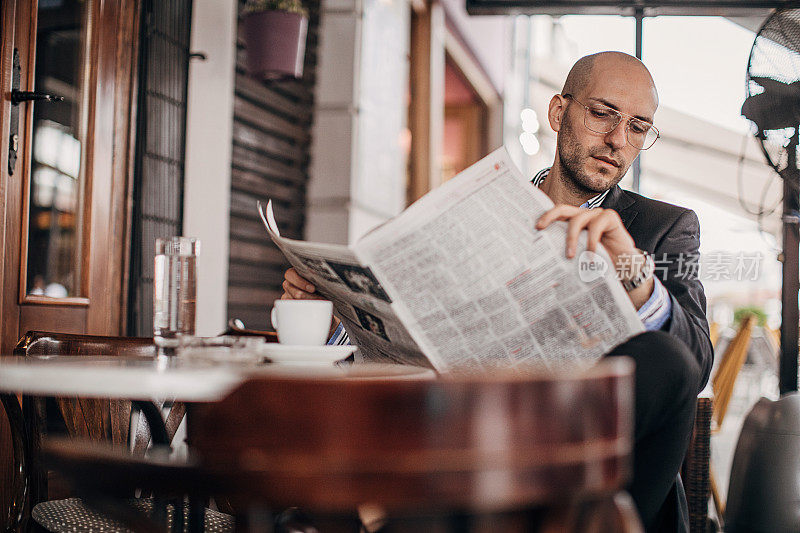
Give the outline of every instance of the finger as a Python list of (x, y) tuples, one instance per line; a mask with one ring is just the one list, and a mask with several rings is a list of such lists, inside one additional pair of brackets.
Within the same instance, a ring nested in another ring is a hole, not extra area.
[(309, 293), (291, 283), (287, 280), (285, 280), (282, 285), (284, 290), (291, 298), (287, 299), (313, 299), (317, 297)]
[(315, 286), (307, 280), (298, 274), (294, 268), (291, 268), (286, 271), (284, 276), (286, 280), (296, 287), (306, 291), (310, 293), (315, 291)]
[(295, 299), (294, 295), (295, 287), (285, 279), (282, 284), (282, 289), (283, 287), (284, 292), (281, 299)]
[(596, 252), (598, 243), (602, 242), (604, 235), (613, 230), (616, 226), (618, 221), (615, 219), (618, 217), (615, 211), (599, 208), (593, 211), (597, 216), (590, 220), (586, 227), (587, 233), (587, 250)]
[(566, 220), (585, 210), (578, 207), (566, 205), (558, 205), (548, 211), (540, 217), (536, 224), (536, 228), (540, 230), (545, 228), (554, 221), (559, 220)]
[(566, 246), (566, 257), (570, 258), (574, 257), (576, 251), (578, 239), (580, 232), (588, 226), (589, 224), (597, 215), (591, 211), (587, 210), (582, 210), (582, 212), (570, 218), (567, 231)]
[[(625, 237), (629, 236), (617, 212), (609, 209), (604, 209), (599, 215), (591, 224), (596, 225), (599, 232), (599, 241), (606, 246), (618, 247), (615, 243), (621, 240), (626, 241)], [(632, 237), (630, 241), (632, 245)]]
[(605, 232), (608, 231), (609, 227), (606, 217), (598, 217), (597, 219), (590, 221), (587, 227), (587, 250), (594, 252), (597, 252), (597, 246)]
[(556, 220), (564, 220), (575, 214), (577, 209), (573, 206), (563, 205), (558, 205), (549, 210), (539, 218), (536, 224), (536, 229), (543, 229)]
[(290, 283), (294, 286), (298, 288), (307, 292), (315, 292), (315, 289), (314, 285), (300, 275), (294, 268), (291, 268), (286, 271), (284, 278)]
[(618, 212), (611, 209), (604, 209), (602, 212), (604, 220), (606, 221), (607, 232), (618, 229), (624, 231), (622, 232), (627, 233), (627, 229), (626, 229)]

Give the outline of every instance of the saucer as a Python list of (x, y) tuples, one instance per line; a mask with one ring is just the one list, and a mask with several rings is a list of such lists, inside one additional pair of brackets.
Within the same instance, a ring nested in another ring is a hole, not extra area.
[(313, 345), (309, 346), (297, 345), (289, 345), (277, 343), (267, 343), (259, 347), (259, 354), (268, 357), (274, 364), (301, 364), (328, 365), (347, 357), (357, 349), (357, 346), (349, 345)]

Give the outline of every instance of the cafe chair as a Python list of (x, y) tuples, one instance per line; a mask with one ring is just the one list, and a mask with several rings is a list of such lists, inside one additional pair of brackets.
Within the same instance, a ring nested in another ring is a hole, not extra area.
[(772, 533), (794, 533), (800, 530), (800, 467), (798, 463), (798, 452), (800, 448), (800, 392), (787, 392), (775, 401), (762, 397), (748, 413), (743, 423), (732, 460), (727, 498), (724, 531), (731, 533), (767, 532)]
[(711, 473), (710, 469), (711, 451), (711, 424), (714, 402), (712, 393), (707, 389), (699, 394), (697, 401), (696, 415), (690, 444), (681, 469), (681, 476), (687, 500), (689, 516), (690, 533), (709, 533), (709, 500), (711, 492)]
[[(719, 363), (714, 369), (710, 385), (713, 392), (713, 401), (709, 423), (709, 434), (713, 434), (721, 429), (730, 402), (733, 396), (734, 386), (747, 357), (751, 342), (752, 334), (757, 318), (753, 315), (747, 315), (741, 321), (734, 337), (727, 345), (719, 359)], [(711, 461), (709, 457), (709, 484), (712, 501), (718, 520), (724, 523), (726, 511), (725, 502), (722, 501)]]
[(371, 370), (369, 365), (350, 367), (347, 379), (293, 374), (247, 380), (219, 402), (190, 405), (188, 436), (201, 468), (218, 477), (218, 486), (237, 511), (236, 523), (248, 529), (271, 529), (278, 510), (296, 507), (305, 511), (318, 531), (359, 531), (363, 526), (358, 514), (369, 508), (378, 519), (378, 531), (480, 531), (639, 532), (643, 529), (630, 498), (622, 491), (630, 476), (633, 429), (633, 367), (625, 358), (611, 358), (582, 373), (482, 376), (388, 379)]
[[(12, 502), (6, 530), (32, 531), (50, 525), (52, 530), (79, 533), (83, 531), (115, 531), (113, 525), (99, 526), (98, 516), (89, 512), (76, 498), (65, 498), (68, 494), (62, 480), (48, 472), (42, 462), (40, 454), (44, 435), (61, 435), (98, 442), (105, 442), (122, 449), (130, 449), (133, 457), (144, 456), (152, 442), (169, 446), (185, 415), (185, 404), (178, 402), (154, 407), (148, 402), (142, 402), (143, 414), (136, 428), (131, 428), (131, 401), (72, 398), (48, 398), (23, 396), (21, 409), (15, 398), (4, 395), (3, 401), (11, 426), (14, 449), (14, 467), (15, 477)], [(14, 350), (14, 355), (36, 358), (53, 356), (68, 357), (94, 356), (151, 358), (156, 356), (156, 348), (152, 338), (118, 337), (29, 331), (20, 340)], [(158, 439), (151, 438), (151, 425), (143, 421), (148, 415), (152, 421), (159, 417)], [(165, 410), (166, 416), (161, 427), (161, 415)]]
[[(755, 317), (751, 315), (742, 320), (733, 339), (729, 342), (722, 354), (718, 356), (719, 362), (715, 368), (711, 382), (698, 397), (697, 408), (692, 438), (681, 472), (687, 498), (690, 521), (690, 533), (706, 533), (712, 526), (709, 514), (709, 497), (712, 502), (716, 513), (715, 520), (723, 521), (726, 512), (725, 505), (721, 498), (711, 464), (711, 435), (720, 428), (724, 420), (737, 377), (747, 357), (752, 331), (755, 325)], [(717, 342), (720, 337), (720, 327), (715, 323), (711, 323), (711, 343), (717, 350)], [(768, 334), (775, 335), (767, 330)]]
[[(146, 533), (160, 531), (183, 532), (230, 533), (233, 529), (233, 517), (205, 508), (202, 504), (216, 485), (214, 479), (201, 471), (191, 459), (177, 461), (170, 459), (167, 454), (152, 454), (147, 457), (133, 456), (118, 447), (104, 443), (79, 439), (50, 438), (42, 444), (42, 458), (47, 465), (61, 472), (83, 499), (64, 499), (65, 504), (48, 509), (37, 519), (51, 531), (77, 531), (68, 521), (84, 523), (77, 530), (90, 530), (94, 532), (131, 530)], [(124, 496), (134, 490), (141, 490), (154, 494), (154, 498), (129, 499)], [(77, 503), (80, 516), (71, 508), (65, 503)]]

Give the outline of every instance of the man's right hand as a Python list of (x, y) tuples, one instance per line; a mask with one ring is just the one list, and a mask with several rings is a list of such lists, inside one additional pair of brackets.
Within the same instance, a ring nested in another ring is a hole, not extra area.
[[(282, 285), (284, 292), (280, 299), (285, 300), (299, 300), (304, 299), (319, 300), (324, 298), (315, 293), (316, 289), (314, 285), (298, 274), (294, 268), (289, 268), (284, 275), (284, 281)], [(340, 322), (338, 318), (333, 315), (329, 335), (332, 336)]]
[(315, 293), (315, 286), (298, 274), (294, 268), (289, 268), (284, 275), (284, 281), (282, 285), (284, 292), (281, 298), (285, 300), (300, 299), (324, 299)]

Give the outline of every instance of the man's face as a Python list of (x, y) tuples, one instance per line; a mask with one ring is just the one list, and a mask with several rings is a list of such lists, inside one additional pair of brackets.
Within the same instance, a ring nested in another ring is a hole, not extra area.
[[(567, 99), (557, 139), (558, 157), (567, 177), (581, 192), (602, 193), (618, 183), (640, 152), (626, 141), (626, 128), (629, 119), (624, 116), (618, 126), (610, 133), (597, 133), (590, 130), (584, 125), (585, 108), (575, 100)], [(573, 96), (586, 105), (601, 103), (627, 114), (652, 122), (658, 103), (657, 96), (649, 76), (641, 66), (617, 60), (597, 59), (588, 84)]]

